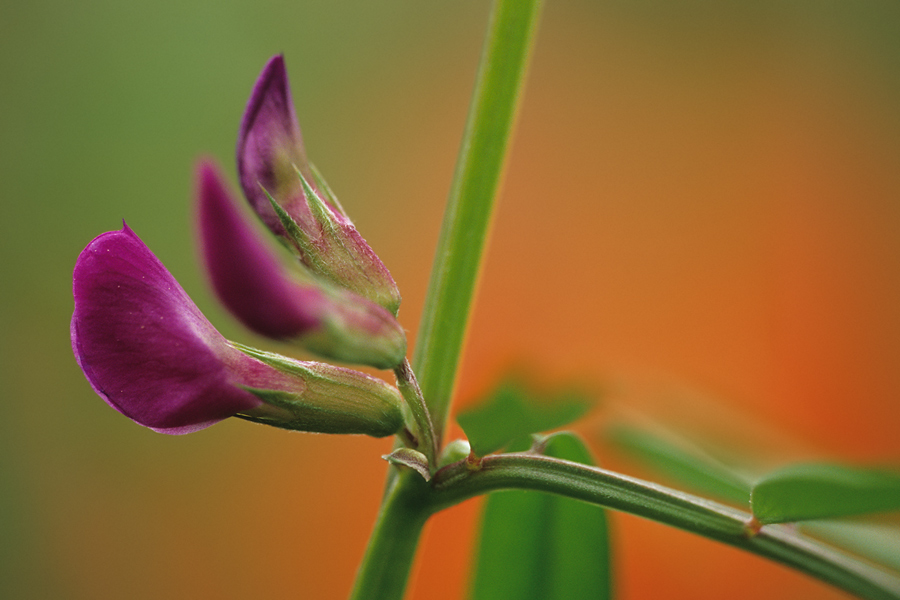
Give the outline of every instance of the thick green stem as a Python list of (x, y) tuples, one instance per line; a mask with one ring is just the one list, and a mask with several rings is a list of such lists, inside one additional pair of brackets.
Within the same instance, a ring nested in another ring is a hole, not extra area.
[(496, 0), (481, 60), (470, 110), (444, 218), (413, 360), (435, 427), (438, 447), (449, 411), (484, 249), (505, 162), (540, 10), (541, 0)]
[(389, 480), (389, 488), (386, 493), (350, 598), (354, 600), (400, 600), (403, 596), (421, 533), (430, 512), (425, 498), (428, 491), (427, 485), (418, 474), (407, 468)]
[(462, 461), (439, 471), (432, 480), (433, 493), (429, 496), (435, 511), (475, 496), (502, 489), (528, 489), (558, 494), (641, 516), (735, 546), (789, 566), (861, 597), (876, 600), (900, 600), (900, 579), (781, 526), (767, 526), (752, 534), (750, 514), (688, 494), (605, 470), (529, 453), (486, 456), (476, 471)]
[[(421, 378), (420, 389), (407, 362), (396, 370), (398, 382), (416, 419), (420, 436), (427, 437), (429, 420), (433, 425), (432, 439), (422, 439), (432, 465), (448, 413), (483, 253), (536, 27), (541, 0), (495, 0), (469, 114), (440, 237), (413, 361)], [(430, 505), (424, 495), (429, 489), (418, 475), (407, 470), (398, 473), (392, 469), (380, 512), (351, 597), (355, 599), (399, 600), (403, 594), (421, 530), (430, 513)], [(424, 398), (429, 404), (418, 406), (417, 402)]]

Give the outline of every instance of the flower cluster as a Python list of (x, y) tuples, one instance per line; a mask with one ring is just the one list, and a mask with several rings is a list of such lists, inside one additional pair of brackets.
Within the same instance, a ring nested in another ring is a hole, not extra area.
[[(295, 430), (387, 436), (404, 428), (401, 394), (396, 388), (358, 371), (317, 362), (302, 362), (228, 341), (213, 327), (148, 247), (128, 226), (97, 236), (79, 256), (73, 274), (74, 311), (71, 324), (72, 347), (77, 361), (94, 390), (113, 408), (140, 424), (162, 433), (188, 433), (233, 416)], [(203, 262), (216, 295), (240, 322), (259, 335), (293, 343), (326, 358), (385, 369), (397, 367), (405, 359), (406, 337), (396, 318), (400, 297), (390, 273), (359, 234), (316, 169), (308, 162), (291, 100), (283, 57), (276, 56), (266, 65), (253, 90), (240, 129), (236, 156), (241, 187), (254, 212), (297, 258), (288, 266), (242, 213), (217, 168), (207, 160), (197, 165), (197, 222)]]

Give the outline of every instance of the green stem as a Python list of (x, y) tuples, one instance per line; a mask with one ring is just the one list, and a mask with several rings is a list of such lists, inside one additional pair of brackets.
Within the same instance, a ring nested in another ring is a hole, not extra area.
[[(427, 449), (432, 467), (448, 413), (486, 240), (536, 28), (541, 0), (495, 0), (460, 152), (436, 254), (413, 361), (421, 378), (420, 389), (407, 362), (395, 371), (400, 387), (419, 426), (420, 445)], [(431, 513), (427, 497), (428, 488), (418, 475), (405, 469), (398, 472), (392, 468), (378, 518), (358, 575), (351, 598), (394, 600), (402, 598), (422, 527)], [(429, 404), (417, 404), (424, 398)]]
[(413, 360), (435, 427), (435, 435), (439, 448), (452, 397), (477, 280), (481, 265), (495, 200), (499, 187), (540, 11), (541, 0), (496, 0), (494, 5), (452, 186), (449, 195)]
[(752, 515), (702, 498), (601, 469), (529, 453), (519, 453), (485, 457), (476, 471), (462, 461), (440, 470), (432, 480), (431, 509), (437, 511), (472, 497), (501, 489), (527, 489), (559, 494), (644, 517), (735, 546), (789, 566), (863, 598), (875, 600), (900, 600), (900, 579), (803, 536), (784, 526), (765, 526), (757, 534), (749, 533)]
[(407, 468), (389, 480), (389, 488), (386, 493), (351, 595), (350, 600), (400, 600), (403, 596), (421, 533), (430, 513), (425, 500), (428, 490), (427, 485), (418, 474)]

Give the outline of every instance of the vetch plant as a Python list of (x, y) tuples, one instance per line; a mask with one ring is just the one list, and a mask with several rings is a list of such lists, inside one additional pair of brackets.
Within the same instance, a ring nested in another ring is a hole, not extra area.
[[(295, 344), (327, 362), (304, 362), (226, 340), (201, 313), (163, 265), (128, 226), (99, 235), (78, 257), (73, 277), (75, 308), (71, 324), (72, 351), (92, 387), (108, 404), (137, 423), (164, 433), (190, 433), (231, 416), (280, 428), (323, 433), (396, 436), (381, 508), (351, 595), (357, 599), (402, 599), (423, 526), (433, 514), (473, 497), (488, 494), (471, 596), (480, 600), (512, 598), (608, 598), (614, 591), (605, 509), (626, 511), (756, 553), (864, 598), (900, 598), (900, 579), (887, 560), (880, 566), (808, 536), (803, 529), (785, 523), (900, 509), (900, 477), (892, 469), (861, 469), (831, 465), (799, 465), (753, 480), (642, 431), (619, 428), (608, 438), (686, 488), (703, 490), (703, 497), (599, 468), (582, 438), (570, 432), (552, 432), (583, 416), (590, 400), (576, 390), (541, 395), (515, 379), (503, 383), (482, 406), (459, 417), (468, 439), (447, 441), (445, 433), (472, 301), (539, 14), (539, 0), (496, 0), (412, 360), (408, 360), (404, 330), (397, 319), (401, 295), (387, 268), (365, 241), (306, 154), (282, 56), (268, 61), (251, 93), (237, 139), (237, 168), (240, 186), (251, 210), (289, 252), (279, 254), (245, 216), (216, 167), (206, 160), (197, 167), (197, 221), (203, 260), (216, 295), (241, 323), (260, 335)], [(328, 361), (364, 365), (393, 371), (395, 386)], [(836, 543), (864, 556), (871, 547), (862, 533), (852, 541), (832, 535)], [(508, 490), (528, 490), (530, 494), (504, 494)]]

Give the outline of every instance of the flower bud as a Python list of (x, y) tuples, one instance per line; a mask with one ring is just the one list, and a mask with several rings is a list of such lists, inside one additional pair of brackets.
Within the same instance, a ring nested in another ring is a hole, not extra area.
[(442, 467), (455, 462), (466, 459), (471, 453), (471, 447), (468, 441), (463, 439), (456, 439), (447, 444), (441, 452), (438, 461), (438, 466)]
[(272, 58), (264, 68), (254, 88), (242, 121), (237, 147), (237, 164), (241, 186), (252, 207), (271, 231), (282, 238), (297, 253), (299, 260), (315, 274), (374, 302), (396, 315), (400, 301), (399, 291), (388, 270), (358, 232), (324, 181), (308, 161), (291, 99), (283, 57), (279, 55)]
[(222, 303), (248, 328), (267, 337), (294, 342), (319, 355), (351, 363), (364, 364), (380, 368), (391, 368), (402, 362), (406, 352), (405, 333), (393, 315), (380, 306), (347, 290), (316, 280), (304, 270), (292, 277), (281, 265), (278, 259), (254, 231), (237, 208), (216, 169), (209, 163), (201, 163), (198, 169), (198, 224), (204, 262), (213, 287)]

